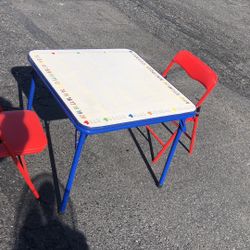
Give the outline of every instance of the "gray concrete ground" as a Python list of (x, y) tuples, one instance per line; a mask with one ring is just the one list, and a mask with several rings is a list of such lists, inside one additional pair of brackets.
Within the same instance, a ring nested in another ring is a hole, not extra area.
[[(249, 75), (250, 71), (249, 34), (249, 0), (234, 1), (216, 0), (210, 1), (159, 0), (133, 1), (81, 1), (77, 0), (67, 1), (1, 0), (0, 5), (0, 74), (1, 104), (7, 109), (25, 107), (31, 74), (31, 69), (27, 61), (27, 53), (32, 49), (61, 48), (130, 48), (138, 53), (160, 72), (178, 50), (185, 48), (190, 50), (199, 56), (218, 72), (220, 82), (204, 106), (201, 115), (197, 144), (194, 154), (190, 157), (182, 146), (179, 146), (168, 176), (166, 185), (162, 189), (157, 188), (149, 170), (150, 166), (158, 178), (164, 163), (163, 157), (158, 164), (152, 165), (149, 145), (141, 133), (136, 129), (89, 137), (77, 173), (68, 208), (64, 215), (57, 215), (56, 210), (57, 198), (54, 194), (58, 186), (62, 190), (66, 182), (73, 153), (74, 137), (74, 129), (43, 86), (39, 84), (34, 107), (40, 117), (51, 144), (42, 154), (27, 157), (31, 175), (42, 196), (40, 204), (34, 200), (11, 161), (7, 159), (1, 159), (0, 182), (0, 249), (250, 249), (250, 162), (249, 158), (250, 144), (249, 114), (250, 100)], [(172, 71), (169, 80), (188, 96), (192, 96), (195, 102), (201, 89), (186, 78), (179, 69)], [(156, 125), (156, 130), (167, 138), (167, 134), (163, 127)], [(53, 183), (57, 174), (58, 184)], [(155, 142), (154, 150), (160, 149)]]

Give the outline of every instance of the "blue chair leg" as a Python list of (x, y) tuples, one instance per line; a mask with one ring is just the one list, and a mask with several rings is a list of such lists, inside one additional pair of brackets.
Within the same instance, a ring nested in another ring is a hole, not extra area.
[(87, 135), (81, 132), (77, 147), (75, 152), (71, 168), (67, 183), (65, 190), (63, 199), (59, 210), (61, 212), (59, 213), (64, 213), (64, 212), (66, 208), (69, 197), (70, 192), (72, 187), (76, 172), (82, 149), (83, 149), (83, 146), (87, 137)]
[(161, 187), (162, 187), (166, 179), (168, 171), (169, 168), (173, 157), (176, 150), (177, 145), (181, 136), (182, 132), (185, 132), (186, 130), (185, 120), (180, 120), (179, 127), (176, 135), (171, 147), (166, 163), (161, 176), (158, 186)]
[(31, 110), (32, 108), (33, 101), (35, 92), (35, 83), (34, 78), (32, 78), (31, 83), (29, 95), (27, 107), (28, 110)]

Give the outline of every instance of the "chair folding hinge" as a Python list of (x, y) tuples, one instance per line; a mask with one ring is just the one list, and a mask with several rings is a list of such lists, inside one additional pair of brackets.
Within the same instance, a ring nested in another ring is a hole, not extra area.
[(201, 107), (197, 107), (196, 110), (196, 116), (199, 116), (200, 114)]
[(165, 71), (161, 72), (160, 74), (163, 78), (167, 79), (167, 75), (165, 76), (163, 76), (163, 72)]

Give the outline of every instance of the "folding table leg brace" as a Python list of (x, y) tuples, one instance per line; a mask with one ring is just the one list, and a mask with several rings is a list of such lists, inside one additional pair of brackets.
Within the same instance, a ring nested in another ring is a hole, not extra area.
[(164, 183), (167, 176), (167, 173), (171, 163), (173, 157), (176, 150), (177, 145), (181, 136), (182, 132), (184, 132), (186, 131), (186, 127), (185, 120), (180, 120), (179, 125), (179, 127), (176, 135), (171, 147), (166, 163), (161, 176), (160, 179), (159, 183), (159, 187), (162, 187)]

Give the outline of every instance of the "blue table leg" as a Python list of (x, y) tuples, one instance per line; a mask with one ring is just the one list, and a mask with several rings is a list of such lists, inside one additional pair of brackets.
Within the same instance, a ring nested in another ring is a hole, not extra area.
[(32, 78), (31, 83), (29, 95), (27, 107), (28, 110), (31, 110), (32, 108), (33, 101), (34, 97), (35, 89), (35, 83), (34, 78)]
[(173, 157), (179, 140), (182, 133), (183, 132), (187, 131), (186, 130), (185, 120), (180, 120), (179, 127), (171, 148), (169, 154), (164, 168), (159, 182), (159, 187), (163, 186), (164, 183), (167, 176), (167, 173), (171, 163)]
[(80, 157), (83, 146), (87, 137), (87, 135), (81, 132), (79, 140), (77, 146), (74, 156), (70, 172), (65, 190), (64, 195), (59, 211), (63, 214), (66, 208), (69, 196), (73, 183), (75, 177), (76, 171)]

